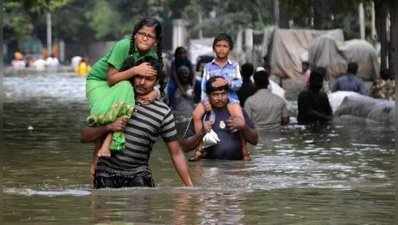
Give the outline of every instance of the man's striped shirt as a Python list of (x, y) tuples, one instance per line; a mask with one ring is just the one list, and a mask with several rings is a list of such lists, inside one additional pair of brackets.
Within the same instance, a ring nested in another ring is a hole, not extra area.
[(116, 174), (128, 176), (132, 176), (137, 173), (143, 171), (150, 171), (148, 167), (148, 163), (153, 145), (159, 136), (166, 142), (177, 140), (177, 134), (174, 117), (169, 107), (164, 103), (160, 101), (156, 101), (147, 105), (137, 104), (134, 112), (132, 116), (129, 120), (124, 132), (125, 134), (126, 144), (125, 149), (119, 152), (113, 153), (111, 157), (100, 158), (97, 164), (96, 172), (96, 176), (110, 176)]

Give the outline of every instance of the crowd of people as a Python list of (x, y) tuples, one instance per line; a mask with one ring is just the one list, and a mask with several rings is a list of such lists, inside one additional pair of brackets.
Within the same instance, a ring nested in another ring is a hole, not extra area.
[[(18, 51), (14, 52), (14, 57), (10, 64), (11, 68), (16, 69), (14, 70), (32, 69), (36, 71), (48, 71), (52, 72), (58, 70), (62, 66), (58, 57), (56, 53), (51, 53), (49, 56), (46, 50), (44, 50), (40, 56), (34, 55), (29, 55), (25, 56), (22, 52)], [(71, 62), (70, 67), (77, 76), (84, 77), (88, 75), (91, 69), (91, 67), (86, 57), (75, 56), (71, 58)]]
[(29, 68), (32, 68), (38, 71), (43, 71), (47, 69), (57, 69), (60, 65), (60, 63), (58, 58), (53, 52), (49, 55), (44, 51), (42, 55), (43, 56), (37, 57), (27, 56), (25, 57), (23, 53), (17, 50), (14, 54), (14, 58), (11, 62), (11, 67), (18, 70)]
[[(184, 153), (193, 151), (192, 161), (204, 159), (239, 160), (251, 160), (248, 144), (256, 145), (258, 141), (258, 132), (279, 130), (290, 122), (286, 99), (276, 91), (276, 84), (270, 79), (271, 69), (268, 64), (255, 69), (253, 64), (245, 63), (241, 67), (229, 57), (234, 47), (232, 39), (228, 34), (222, 33), (214, 37), (213, 46), (214, 57), (201, 57), (194, 68), (188, 57), (188, 51), (183, 47), (178, 47), (175, 51), (170, 67), (166, 74), (163, 69), (161, 25), (155, 18), (144, 18), (136, 24), (130, 37), (121, 39), (101, 58), (93, 65), (87, 76), (86, 91), (90, 109), (87, 127), (82, 130), (81, 137), (82, 141), (96, 143), (90, 170), (95, 188), (112, 188), (136, 186), (155, 186), (148, 163), (153, 146), (158, 137), (162, 137), (168, 148), (173, 164), (185, 186), (193, 186)], [(324, 86), (327, 70), (322, 67), (313, 67), (307, 62), (303, 62), (302, 75), (307, 87), (299, 93), (297, 101), (298, 109), (297, 120), (298, 124), (328, 124), (333, 118), (332, 109)], [(368, 93), (362, 80), (356, 76), (359, 65), (354, 62), (348, 64), (347, 73), (337, 78), (331, 91), (352, 91), (364, 95)], [(184, 134), (178, 135), (174, 116), (182, 111), (192, 112), (192, 118)], [(376, 87), (385, 86), (384, 82), (379, 82)], [(382, 76), (385, 83), (388, 76)], [(162, 82), (166, 76), (166, 82)]]

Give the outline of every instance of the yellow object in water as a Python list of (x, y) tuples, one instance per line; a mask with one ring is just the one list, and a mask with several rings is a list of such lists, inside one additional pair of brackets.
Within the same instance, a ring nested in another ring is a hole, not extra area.
[(85, 62), (80, 62), (78, 66), (75, 69), (75, 73), (79, 76), (87, 76), (91, 69), (90, 65), (89, 65)]

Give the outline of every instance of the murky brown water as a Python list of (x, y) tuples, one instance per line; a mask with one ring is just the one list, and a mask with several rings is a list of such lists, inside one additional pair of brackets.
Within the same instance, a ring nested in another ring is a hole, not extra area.
[(34, 77), (5, 77), (6, 99), (3, 118), (4, 123), (2, 161), (3, 173), (1, 197), (3, 201), (1, 224), (66, 224), (241, 224), (306, 224), (310, 225), (329, 224), (394, 224), (394, 191), (393, 184), (394, 154), (394, 127), (361, 121), (350, 123), (345, 120), (323, 129), (306, 129), (300, 126), (290, 126), (280, 134), (262, 134), (262, 143), (252, 150), (253, 161), (249, 162), (203, 161), (189, 164), (195, 184), (195, 188), (183, 188), (171, 165), (165, 145), (159, 142), (153, 152), (151, 163), (157, 188), (135, 188), (115, 190), (91, 190), (88, 175), (88, 165), (91, 153), (91, 145), (79, 143), (79, 134), (87, 112), (84, 96), (84, 80), (71, 76), (39, 75)]

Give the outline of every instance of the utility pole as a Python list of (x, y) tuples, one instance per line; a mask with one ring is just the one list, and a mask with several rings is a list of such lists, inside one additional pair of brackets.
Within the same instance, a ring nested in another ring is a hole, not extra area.
[(280, 15), (279, 4), (279, 0), (273, 0), (273, 10), (274, 26), (279, 27)]
[[(200, 9), (198, 13), (198, 18), (199, 26), (203, 25), (202, 24), (202, 12)], [(203, 32), (201, 26), (199, 29), (199, 35), (198, 33), (199, 39), (203, 39)]]
[(373, 42), (376, 42), (377, 41), (376, 24), (375, 6), (375, 4), (372, 0), (371, 5), (371, 38)]
[(363, 2), (361, 2), (358, 7), (359, 18), (360, 32), (360, 37), (361, 39), (365, 39), (365, 24), (364, 9)]
[(46, 15), (47, 32), (47, 46), (48, 54), (50, 55), (52, 52), (52, 31), (51, 16), (50, 12), (47, 12)]

